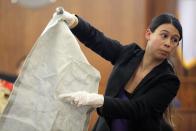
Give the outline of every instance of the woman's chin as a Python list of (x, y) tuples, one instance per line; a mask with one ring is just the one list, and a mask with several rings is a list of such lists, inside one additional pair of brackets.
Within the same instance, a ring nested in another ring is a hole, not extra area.
[(158, 54), (160, 55), (157, 55), (156, 59), (162, 61), (160, 60), (164, 60), (168, 58), (168, 55)]

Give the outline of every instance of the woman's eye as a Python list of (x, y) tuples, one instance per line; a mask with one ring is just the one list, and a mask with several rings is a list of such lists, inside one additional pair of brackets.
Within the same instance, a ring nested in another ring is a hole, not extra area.
[(161, 34), (162, 39), (163, 38), (167, 38), (168, 35), (166, 34)]
[(175, 37), (172, 41), (175, 43), (178, 43), (180, 41), (176, 38)]

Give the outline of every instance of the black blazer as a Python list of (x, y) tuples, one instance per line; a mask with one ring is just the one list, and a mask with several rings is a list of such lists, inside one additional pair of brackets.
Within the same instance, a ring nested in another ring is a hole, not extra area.
[(179, 80), (175, 74), (171, 65), (166, 60), (154, 68), (152, 70), (139, 84), (134, 91), (132, 97), (128, 100), (123, 100), (115, 97), (119, 94), (120, 88), (124, 88), (130, 78), (133, 74), (136, 69), (143, 58), (144, 52), (138, 45), (134, 43), (124, 46), (117, 41), (104, 36), (104, 34), (93, 27), (88, 23), (78, 16), (79, 22), (77, 26), (71, 30), (78, 39), (88, 47), (104, 58), (109, 61), (113, 64), (113, 69), (109, 78), (106, 89), (104, 99), (104, 105), (96, 110), (100, 116), (93, 130), (96, 131), (110, 131), (110, 119), (120, 118), (129, 119), (129, 130), (132, 131), (148, 130), (153, 131), (161, 131), (161, 126), (162, 116), (168, 105), (176, 95), (180, 83)]

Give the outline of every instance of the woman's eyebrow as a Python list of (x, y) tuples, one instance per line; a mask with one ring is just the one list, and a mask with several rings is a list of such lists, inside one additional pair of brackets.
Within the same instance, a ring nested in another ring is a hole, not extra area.
[(165, 30), (161, 30), (161, 32), (165, 32), (169, 33), (169, 31)]

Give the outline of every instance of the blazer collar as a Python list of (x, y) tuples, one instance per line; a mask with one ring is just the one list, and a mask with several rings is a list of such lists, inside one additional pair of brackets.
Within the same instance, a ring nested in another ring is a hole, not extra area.
[[(127, 60), (127, 61), (120, 64), (119, 65), (118, 71), (118, 75), (116, 79), (115, 85), (111, 85), (114, 86), (119, 86), (115, 88), (113, 88), (112, 92), (108, 93), (112, 96), (116, 96), (121, 88), (124, 88), (130, 78), (133, 74), (135, 70), (136, 70), (140, 63), (143, 57), (144, 53), (144, 51), (139, 52), (137, 55), (136, 53), (137, 57), (130, 58), (132, 59), (130, 61), (129, 55), (126, 59), (129, 59), (129, 61)], [(111, 84), (113, 84), (112, 82)]]
[[(164, 60), (164, 61), (155, 67), (144, 77), (142, 81), (138, 84), (133, 93), (134, 94), (141, 88), (145, 86), (147, 82), (155, 80), (155, 78), (159, 76), (164, 72), (167, 70), (164, 70), (168, 67), (168, 63), (167, 60)], [(149, 88), (144, 89), (146, 90)]]
[[(125, 74), (120, 76), (123, 76), (122, 80), (120, 84), (121, 86), (119, 87), (124, 88), (127, 83), (133, 74), (134, 72), (137, 68), (142, 60), (142, 59), (144, 55), (144, 51), (143, 51), (139, 53), (138, 52), (137, 57), (135, 57), (128, 63), (126, 64), (128, 65), (122, 68), (126, 68), (121, 71), (122, 74)], [(169, 61), (165, 60), (164, 61), (155, 67), (144, 77), (142, 81), (138, 84), (133, 93), (135, 93), (139, 88), (143, 87), (146, 83), (147, 82), (151, 81), (152, 80), (159, 74), (164, 71), (165, 71), (166, 68), (168, 64), (168, 62)]]

